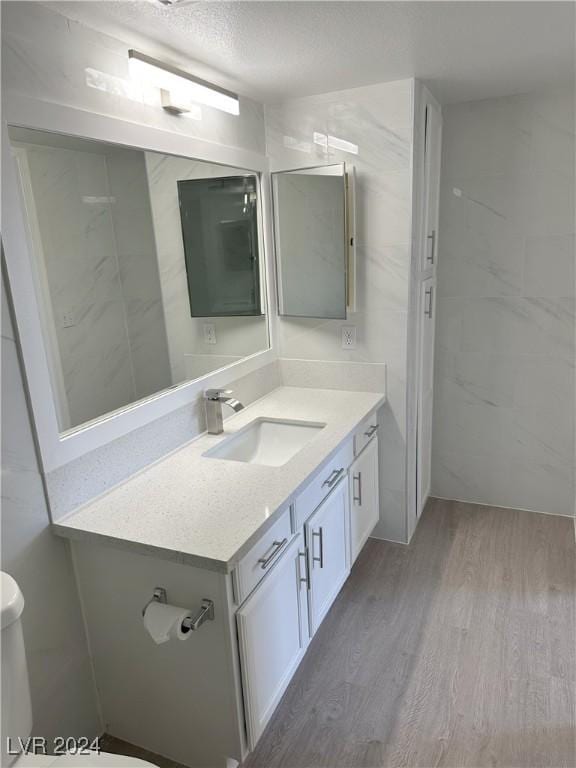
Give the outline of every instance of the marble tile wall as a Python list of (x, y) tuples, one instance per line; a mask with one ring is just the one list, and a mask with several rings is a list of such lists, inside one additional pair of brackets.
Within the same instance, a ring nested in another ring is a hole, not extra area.
[(134, 382), (134, 399), (140, 399), (169, 387), (172, 382), (158, 265), (144, 156), (143, 152), (124, 149), (110, 153), (106, 158), (110, 192), (114, 200), (111, 209), (130, 351)]
[(37, 258), (44, 262), (47, 285), (46, 300), (51, 302), (53, 322), (64, 386), (61, 430), (84, 423), (172, 385), (159, 275), (143, 152), (126, 149), (104, 149), (93, 152), (80, 146), (70, 149), (60, 147), (24, 144), (20, 147), (26, 154), (33, 204), (28, 206), (29, 215), (38, 227)]
[(67, 544), (52, 535), (42, 480), (37, 461), (16, 343), (5, 294), (2, 285), (1, 392), (2, 424), (2, 481), (1, 550), (2, 568), (16, 579), (24, 595), (25, 606), (22, 618), (31, 689), (35, 735), (50, 739), (62, 735), (94, 737), (101, 732), (92, 672), (71, 559)]
[[(382, 415), (381, 520), (374, 535), (400, 541), (406, 541), (406, 387), (408, 302), (411, 248), (412, 108), (413, 81), (404, 80), (298, 99), (266, 107), (267, 151), (274, 171), (346, 161), (355, 166), (357, 175), (357, 312), (350, 314), (346, 321), (279, 318), (277, 329), (280, 357), (312, 360), (360, 362), (386, 364), (388, 403)], [(341, 347), (341, 325), (355, 325), (357, 329), (357, 349), (344, 351)], [(320, 136), (333, 136), (357, 146), (357, 154), (332, 149)]]
[(568, 89), (450, 106), (444, 109), (443, 161), (441, 191), (433, 447), (433, 494), (448, 498), (569, 515), (574, 514), (574, 451), (575, 343), (574, 282), (575, 278), (574, 91)]
[(122, 285), (120, 277), (105, 154), (43, 146), (27, 145), (26, 150), (35, 214), (39, 233), (38, 246), (44, 254), (36, 257), (44, 261), (48, 296), (53, 308), (54, 330), (57, 341), (69, 422), (61, 424), (62, 431), (128, 404), (134, 400), (134, 376)]

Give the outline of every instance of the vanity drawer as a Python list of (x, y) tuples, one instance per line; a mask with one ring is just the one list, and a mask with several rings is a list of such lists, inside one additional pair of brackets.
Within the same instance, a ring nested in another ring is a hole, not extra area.
[(344, 476), (353, 460), (353, 451), (352, 440), (347, 440), (331, 460), (325, 463), (305, 489), (298, 495), (295, 501), (295, 526), (298, 531), (309, 517), (337, 483), (340, 478)]
[(276, 522), (262, 537), (239, 563), (234, 572), (234, 591), (237, 604), (242, 603), (255, 587), (272, 568), (286, 548), (292, 536), (290, 509), (288, 506)]
[(354, 437), (354, 455), (358, 456), (371, 439), (377, 432), (378, 424), (378, 416), (377, 411), (375, 411), (365, 419), (364, 419), (356, 431)]

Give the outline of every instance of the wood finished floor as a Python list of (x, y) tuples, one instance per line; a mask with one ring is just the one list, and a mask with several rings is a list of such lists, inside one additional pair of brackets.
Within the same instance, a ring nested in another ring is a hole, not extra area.
[(245, 761), (244, 768), (347, 768), (452, 766), (456, 768), (488, 766), (574, 768), (576, 761), (574, 722), (575, 618), (575, 552), (573, 520), (551, 516), (434, 500), (428, 506), (409, 547), (369, 540), (341, 593), (321, 627), (255, 752)]
[[(242, 768), (429, 768), (436, 766), (471, 768), (498, 766), (509, 768), (575, 768), (576, 760), (574, 721), (576, 552), (573, 521), (558, 517), (434, 500), (428, 505), (410, 547), (370, 539), (314, 640), (254, 753), (248, 757)], [(143, 757), (164, 768), (179, 768), (175, 764), (133, 749), (128, 753)]]

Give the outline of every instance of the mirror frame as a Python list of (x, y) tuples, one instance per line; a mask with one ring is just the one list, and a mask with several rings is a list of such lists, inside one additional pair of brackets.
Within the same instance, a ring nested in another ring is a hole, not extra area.
[[(11, 93), (6, 95), (2, 121), (2, 165), (3, 257), (7, 279), (6, 292), (11, 297), (29, 399), (31, 405), (43, 472), (48, 473), (153, 421), (194, 402), (206, 388), (224, 386), (231, 380), (251, 373), (276, 359), (275, 298), (269, 163), (265, 155), (216, 143), (181, 133), (154, 128), (107, 116)], [(197, 379), (183, 382), (64, 433), (59, 431), (55, 399), (34, 279), (34, 258), (16, 164), (8, 133), (8, 126), (13, 126), (51, 132), (234, 167), (254, 172), (259, 179), (263, 282), (265, 290), (263, 295), (268, 333), (268, 348)]]

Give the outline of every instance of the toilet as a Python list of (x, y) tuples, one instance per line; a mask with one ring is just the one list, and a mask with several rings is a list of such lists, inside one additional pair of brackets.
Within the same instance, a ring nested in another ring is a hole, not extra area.
[[(21, 616), (24, 606), (24, 598), (17, 584), (10, 575), (0, 571), (1, 663), (2, 691), (1, 714), (1, 768), (46, 768), (50, 766), (57, 768), (86, 768), (93, 766), (100, 768), (154, 768), (151, 763), (139, 759), (108, 753), (97, 753), (78, 755), (70, 753), (55, 756), (27, 753), (9, 754), (18, 749), (21, 744), (25, 744), (32, 731), (32, 714), (28, 674), (21, 620)], [(10, 751), (8, 745), (8, 738), (12, 741)]]

